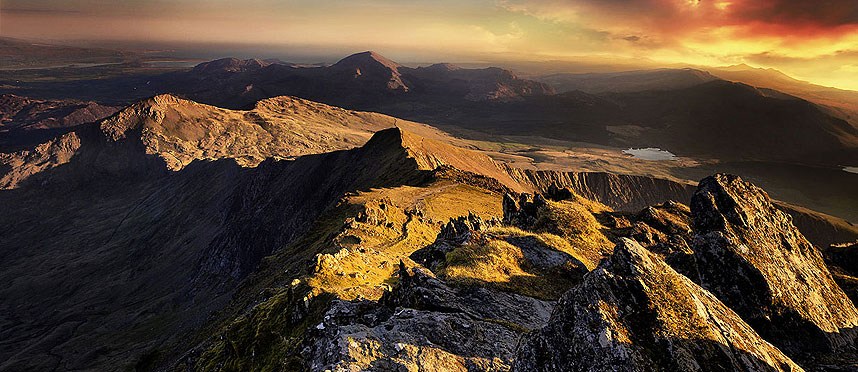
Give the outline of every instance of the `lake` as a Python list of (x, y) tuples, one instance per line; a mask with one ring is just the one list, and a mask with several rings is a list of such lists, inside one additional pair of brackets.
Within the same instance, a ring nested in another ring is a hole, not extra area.
[(621, 152), (632, 156), (635, 158), (645, 160), (676, 160), (677, 156), (668, 151), (657, 148), (630, 148)]

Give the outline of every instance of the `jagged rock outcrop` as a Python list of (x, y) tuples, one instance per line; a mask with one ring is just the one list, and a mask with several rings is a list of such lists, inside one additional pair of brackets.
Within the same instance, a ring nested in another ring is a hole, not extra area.
[(547, 202), (544, 197), (540, 194), (533, 195), (528, 193), (521, 193), (516, 201), (511, 194), (505, 194), (503, 201), (503, 219), (504, 223), (515, 226), (521, 227), (526, 229), (532, 227), (537, 221), (539, 217), (538, 213), (539, 209), (547, 206)]
[[(513, 168), (504, 164), (505, 169), (515, 181), (527, 188), (545, 193), (547, 198), (560, 200), (569, 198), (571, 192), (584, 198), (602, 203), (617, 211), (636, 212), (648, 207), (670, 201), (688, 203), (696, 189), (694, 185), (646, 176), (614, 174), (601, 172), (565, 172), (549, 170), (534, 170)], [(843, 219), (779, 201), (773, 201), (776, 206), (793, 217), (793, 222), (807, 239), (820, 249), (834, 243), (858, 239), (858, 227)]]
[(667, 264), (632, 240), (624, 239), (617, 245), (612, 256), (584, 278), (582, 283), (564, 295), (556, 306), (546, 327), (525, 336), (518, 347), (514, 370), (519, 371), (641, 371), (664, 370), (688, 371), (695, 370), (794, 371), (802, 369), (779, 350), (765, 341), (735, 313), (713, 295), (670, 268)]
[(0, 189), (9, 189), (17, 187), (20, 183), (32, 176), (47, 169), (53, 168), (69, 162), (81, 145), (80, 137), (75, 133), (67, 133), (41, 144), (29, 150), (24, 150), (12, 153), (0, 153)]
[(647, 207), (637, 213), (611, 213), (604, 217), (606, 225), (610, 227), (610, 234), (613, 240), (624, 237), (633, 239), (643, 246), (663, 259), (673, 268), (684, 275), (691, 277), (696, 277), (696, 268), (692, 251), (690, 246), (692, 239), (691, 225), (692, 221), (690, 210), (686, 205), (672, 201), (668, 201), (661, 204)]
[(691, 202), (695, 234), (693, 248), (700, 276), (700, 283), (739, 314), (764, 337), (788, 352), (806, 351), (810, 352), (850, 350), (854, 348), (858, 332), (858, 311), (834, 281), (819, 251), (809, 243), (793, 225), (789, 216), (775, 207), (765, 192), (735, 176), (719, 174), (702, 180)]
[(411, 259), (434, 271), (446, 260), (446, 254), (452, 251), (456, 248), (465, 244), (477, 242), (483, 239), (481, 232), (485, 231), (487, 228), (500, 225), (500, 221), (494, 218), (486, 221), (473, 213), (470, 213), (466, 216), (460, 216), (456, 218), (451, 218), (447, 223), (443, 225), (434, 243), (429, 246), (419, 250), (411, 255)]
[(410, 269), (400, 266), (400, 285), (383, 297), (380, 304), (366, 301), (334, 301), (322, 322), (315, 326), (304, 353), (310, 370), (353, 371), (427, 370), (432, 371), (507, 371), (513, 362), (516, 340), (525, 332), (538, 327), (546, 321), (551, 311), (551, 304), (523, 296), (495, 291), (483, 288), (457, 289), (451, 287), (419, 268)]

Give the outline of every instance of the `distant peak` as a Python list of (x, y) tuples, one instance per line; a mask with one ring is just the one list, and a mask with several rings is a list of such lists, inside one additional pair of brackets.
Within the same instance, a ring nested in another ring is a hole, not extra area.
[(456, 65), (449, 63), (437, 63), (429, 66), (423, 67), (420, 68), (433, 71), (450, 71), (461, 70), (462, 68)]
[(185, 102), (193, 102), (188, 100), (181, 98), (173, 94), (166, 93), (154, 96), (147, 100), (141, 101), (141, 104), (145, 106), (162, 105), (168, 105), (179, 104)]
[(269, 61), (264, 61), (256, 59), (222, 58), (215, 60), (201, 63), (194, 67), (193, 71), (200, 73), (233, 72), (243, 72), (263, 68), (273, 63)]
[(333, 67), (344, 68), (357, 68), (375, 65), (380, 65), (389, 69), (396, 71), (401, 65), (373, 51), (364, 51), (366, 52), (356, 53), (344, 58), (333, 65)]

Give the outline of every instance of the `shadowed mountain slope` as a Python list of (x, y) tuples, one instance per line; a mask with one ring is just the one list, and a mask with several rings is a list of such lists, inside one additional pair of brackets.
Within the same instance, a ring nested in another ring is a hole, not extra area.
[[(347, 192), (403, 185), (419, 185), (431, 180), (439, 159), (453, 159), (451, 150), (395, 128), (380, 132), (360, 148), (299, 157), (291, 161), (266, 160), (254, 168), (241, 167), (232, 159), (192, 162), (176, 172), (167, 171), (168, 165), (157, 153), (148, 155), (140, 130), (125, 131), (118, 138), (91, 126), (71, 133), (81, 140), (64, 163), (42, 170), (13, 190), (0, 191), (0, 201), (6, 209), (1, 222), (8, 227), (0, 236), (3, 280), (11, 284), (2, 289), (2, 297), (15, 300), (3, 303), (3, 369), (34, 368), (38, 369), (122, 366), (150, 349), (201, 324), (209, 312), (221, 308), (239, 282), (255, 269), (261, 258), (288, 244), (312, 226), (315, 219)], [(440, 156), (425, 153), (426, 148), (440, 150)], [(105, 345), (95, 352), (85, 352), (93, 345)], [(45, 309), (58, 309), (46, 315), (35, 316)], [(40, 213), (53, 205), (50, 216)]]

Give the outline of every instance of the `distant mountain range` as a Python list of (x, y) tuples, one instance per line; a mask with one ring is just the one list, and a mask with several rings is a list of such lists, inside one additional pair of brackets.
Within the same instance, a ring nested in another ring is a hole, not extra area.
[[(798, 162), (831, 166), (847, 164), (858, 157), (858, 128), (827, 109), (778, 91), (728, 83), (706, 72), (692, 69), (644, 71), (606, 74), (555, 75), (540, 83), (519, 78), (512, 72), (496, 68), (464, 69), (447, 63), (417, 68), (404, 67), (376, 53), (366, 52), (350, 56), (329, 67), (308, 68), (253, 60), (220, 60), (202, 64), (188, 72), (177, 73), (163, 78), (164, 90), (174, 91), (195, 100), (223, 107), (244, 108), (263, 98), (281, 95), (292, 95), (343, 107), (376, 111), (418, 121), (503, 134), (523, 134), (620, 146), (665, 148), (679, 155), (715, 158), (725, 160), (735, 159)], [(553, 83), (559, 91), (575, 91), (558, 94), (546, 83)]]
[[(858, 158), (858, 128), (849, 113), (849, 92), (816, 87), (789, 80), (769, 70), (754, 70), (741, 66), (726, 69), (728, 73), (755, 76), (757, 86), (770, 81), (783, 81), (784, 91), (723, 80), (714, 71), (710, 73), (697, 69), (665, 69), (583, 75), (553, 74), (551, 84), (522, 78), (510, 71), (498, 68), (468, 69), (445, 63), (415, 68), (402, 65), (371, 51), (350, 56), (332, 65), (301, 65), (275, 60), (220, 59), (170, 73), (132, 68), (126, 73), (111, 72), (107, 77), (91, 78), (109, 67), (63, 71), (58, 77), (21, 81), (0, 72), (0, 92), (13, 92), (60, 101), (71, 98), (123, 106), (150, 97), (167, 93), (202, 103), (233, 109), (252, 109), (257, 101), (282, 95), (290, 95), (352, 110), (371, 111), (437, 126), (473, 139), (515, 137), (525, 142), (532, 138), (624, 148), (658, 147), (680, 157), (724, 165), (731, 170), (738, 161), (736, 173), (751, 168), (758, 179), (771, 179), (768, 170), (795, 166), (806, 167), (818, 183), (802, 186), (802, 196), (790, 201), (824, 206), (825, 210), (852, 219), (856, 218), (840, 196), (848, 186), (833, 190), (824, 185), (843, 185), (852, 176), (840, 171)], [(809, 99), (823, 95), (842, 93), (841, 108)], [(778, 175), (780, 189), (790, 193), (793, 185), (805, 185)], [(681, 174), (678, 178), (695, 178), (701, 175), (692, 171)], [(813, 97), (801, 93), (815, 89)]]

